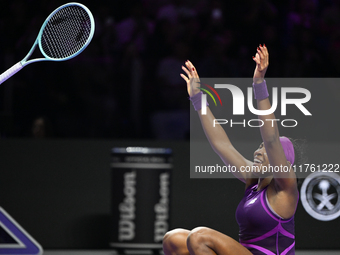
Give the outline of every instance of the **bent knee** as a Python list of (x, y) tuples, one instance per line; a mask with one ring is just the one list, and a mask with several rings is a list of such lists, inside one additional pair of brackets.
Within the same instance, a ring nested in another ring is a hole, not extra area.
[(164, 236), (163, 239), (163, 248), (170, 249), (174, 249), (175, 247), (179, 247), (186, 243), (187, 238), (190, 232), (189, 230), (179, 228), (167, 232)]
[(208, 242), (210, 238), (211, 229), (206, 227), (197, 227), (190, 231), (190, 232), (187, 239), (187, 245), (191, 247), (203, 244)]
[(165, 234), (163, 238), (163, 243), (166, 240), (180, 238), (184, 236), (187, 237), (190, 232), (191, 231), (185, 230), (187, 229), (178, 228), (176, 229), (174, 229), (169, 231)]

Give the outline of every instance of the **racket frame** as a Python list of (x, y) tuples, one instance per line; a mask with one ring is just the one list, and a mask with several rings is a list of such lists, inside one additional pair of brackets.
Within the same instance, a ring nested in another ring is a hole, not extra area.
[[(95, 24), (93, 16), (91, 12), (87, 7), (82, 4), (74, 2), (70, 2), (59, 7), (52, 12), (46, 19), (41, 27), (37, 37), (33, 45), (27, 55), (20, 62), (22, 66), (23, 67), (27, 65), (35, 62), (46, 61), (63, 61), (68, 60), (80, 54), (88, 45), (91, 41), (93, 37), (95, 28)], [(82, 47), (82, 48), (73, 54), (65, 58), (52, 58), (48, 56), (47, 56), (42, 47), (41, 40), (44, 29), (48, 23), (55, 13), (64, 8), (70, 6), (75, 6), (73, 5), (79, 6), (85, 10), (88, 14), (90, 19), (91, 27), (90, 34), (86, 42)], [(39, 46), (40, 52), (41, 52), (44, 57), (45, 58), (40, 58), (28, 60), (29, 57), (31, 56), (35, 49), (38, 44)]]

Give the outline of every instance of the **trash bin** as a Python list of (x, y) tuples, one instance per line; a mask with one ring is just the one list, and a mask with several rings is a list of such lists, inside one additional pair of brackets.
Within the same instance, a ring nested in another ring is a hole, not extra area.
[(162, 239), (165, 233), (169, 230), (170, 218), (170, 192), (172, 161), (172, 150), (167, 148), (128, 147), (112, 148), (112, 160), (111, 164), (112, 178), (111, 208), (112, 216), (112, 232), (110, 242), (110, 247), (128, 249), (132, 248), (149, 249), (158, 249), (162, 248)]

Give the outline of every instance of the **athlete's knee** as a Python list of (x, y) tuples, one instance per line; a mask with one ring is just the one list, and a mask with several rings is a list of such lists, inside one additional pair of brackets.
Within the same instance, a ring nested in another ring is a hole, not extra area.
[(185, 243), (189, 232), (188, 230), (178, 228), (167, 232), (164, 236), (163, 239), (163, 250), (172, 251), (177, 249)]
[(184, 237), (186, 238), (189, 232), (187, 232), (189, 231), (184, 229), (178, 228), (167, 232), (164, 236), (163, 239), (163, 243), (166, 242), (176, 242), (176, 240), (181, 239), (181, 241)]
[(192, 230), (188, 236), (187, 241), (187, 245), (189, 250), (194, 250), (203, 245), (208, 245), (209, 239), (209, 234), (211, 231), (212, 230), (206, 227), (197, 227)]

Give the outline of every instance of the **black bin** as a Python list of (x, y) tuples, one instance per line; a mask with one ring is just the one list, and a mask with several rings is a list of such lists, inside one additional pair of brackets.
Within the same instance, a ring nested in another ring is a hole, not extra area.
[(121, 249), (162, 249), (162, 237), (169, 230), (170, 218), (170, 194), (172, 162), (172, 150), (167, 148), (128, 147), (120, 148), (112, 148), (112, 160), (111, 164), (112, 178), (112, 189), (111, 198), (112, 204), (111, 208), (112, 214), (112, 232), (110, 242), (110, 247)]

